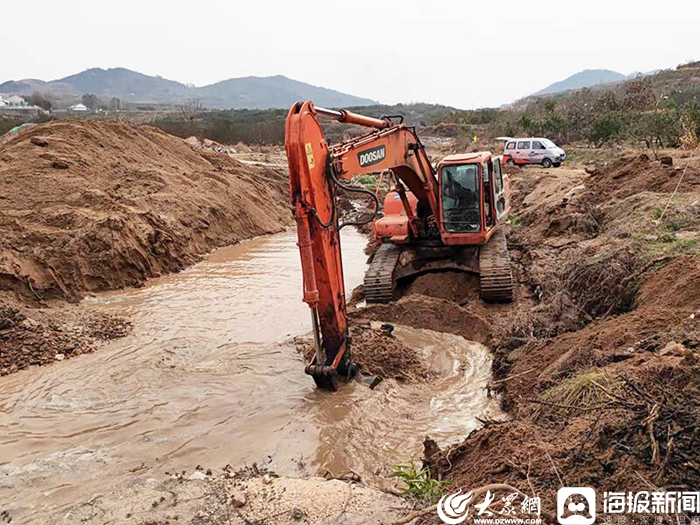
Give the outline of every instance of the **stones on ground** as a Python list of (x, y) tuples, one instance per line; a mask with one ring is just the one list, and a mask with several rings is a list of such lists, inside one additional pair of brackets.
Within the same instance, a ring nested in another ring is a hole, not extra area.
[(246, 505), (247, 499), (245, 491), (236, 491), (231, 494), (231, 502), (234, 507), (240, 508)]
[(32, 137), (30, 140), (31, 143), (37, 146), (42, 147), (46, 147), (50, 144), (45, 139), (38, 137)]

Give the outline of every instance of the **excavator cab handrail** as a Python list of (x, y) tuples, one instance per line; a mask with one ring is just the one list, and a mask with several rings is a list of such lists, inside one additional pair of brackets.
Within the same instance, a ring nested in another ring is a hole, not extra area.
[[(398, 115), (380, 115), (380, 120), (385, 120), (392, 123), (393, 124), (399, 124), (399, 125), (404, 123), (404, 116), (402, 115), (396, 114)], [(394, 123), (393, 119), (399, 119), (398, 123)]]

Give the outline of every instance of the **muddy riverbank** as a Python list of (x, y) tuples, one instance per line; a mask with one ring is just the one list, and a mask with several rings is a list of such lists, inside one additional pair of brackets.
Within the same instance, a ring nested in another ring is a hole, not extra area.
[(675, 167), (664, 167), (655, 159), (629, 151), (613, 163), (592, 163), (576, 168), (512, 170), (515, 208), (510, 221), (509, 243), (520, 285), (514, 308), (488, 312), (494, 355), (494, 385), (503, 395), (504, 406), (514, 419), (486, 426), (459, 445), (437, 452), (427, 448), (425, 462), (436, 477), (453, 480), (453, 487), (467, 490), (488, 483), (505, 483), (541, 496), (545, 510), (553, 515), (557, 489), (563, 486), (591, 486), (598, 490), (695, 490), (700, 482), (700, 459), (695, 430), (700, 424), (700, 325), (700, 208), (700, 163), (686, 152), (672, 152)]
[(121, 122), (63, 121), (26, 127), (5, 136), (0, 147), (0, 342), (4, 347), (0, 362), (0, 376), (34, 365), (40, 365), (92, 351), (103, 341), (128, 334), (128, 322), (68, 305), (90, 292), (142, 285), (146, 279), (182, 270), (216, 247), (233, 244), (251, 237), (283, 230), (291, 224), (288, 202), (287, 178), (285, 169), (244, 165), (225, 154), (191, 147), (185, 141), (148, 126), (135, 126)]

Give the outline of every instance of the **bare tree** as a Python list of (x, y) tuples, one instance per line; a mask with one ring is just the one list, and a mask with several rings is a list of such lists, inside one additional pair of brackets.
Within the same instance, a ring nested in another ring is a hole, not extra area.
[(189, 98), (184, 101), (184, 103), (178, 107), (183, 117), (187, 122), (193, 122), (196, 117), (201, 111), (203, 107), (201, 101), (196, 98)]

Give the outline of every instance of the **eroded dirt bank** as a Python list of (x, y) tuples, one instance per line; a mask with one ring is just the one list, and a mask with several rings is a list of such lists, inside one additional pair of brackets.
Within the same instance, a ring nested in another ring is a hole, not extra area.
[(290, 222), (285, 171), (245, 166), (226, 155), (207, 150), (192, 148), (182, 140), (153, 128), (117, 122), (51, 122), (32, 127), (4, 145), (0, 151), (0, 176), (3, 197), (0, 201), (2, 237), (0, 269), (4, 288), (18, 289), (30, 295), (76, 299), (84, 292), (138, 285), (148, 278), (182, 269), (215, 247), (236, 243), (242, 239), (277, 231)]
[(99, 341), (127, 334), (129, 324), (63, 304), (79, 300), (85, 293), (141, 285), (146, 279), (180, 270), (196, 262), (212, 249), (262, 234), (276, 232), (289, 225), (287, 177), (283, 169), (245, 165), (223, 153), (192, 147), (181, 140), (154, 128), (118, 122), (63, 121), (28, 127), (3, 137), (0, 153), (0, 340), (3, 345), (0, 376), (30, 365), (46, 363), (92, 350)]
[(433, 443), (426, 447), (426, 463), (436, 477), (454, 480), (452, 487), (468, 489), (499, 481), (542, 496), (545, 507), (553, 515), (557, 489), (562, 486), (591, 486), (599, 490), (649, 490), (656, 487), (695, 491), (700, 481), (700, 452), (697, 429), (700, 425), (700, 260), (698, 252), (700, 237), (700, 161), (675, 151), (674, 168), (663, 167), (645, 155), (628, 154), (609, 165), (543, 170), (539, 168), (512, 169), (515, 207), (510, 222), (509, 243), (520, 285), (515, 303), (509, 307), (479, 306), (491, 326), (489, 332), (496, 355), (494, 387), (503, 392), (504, 406), (514, 416), (512, 421), (489, 424), (458, 445), (436, 453)]

